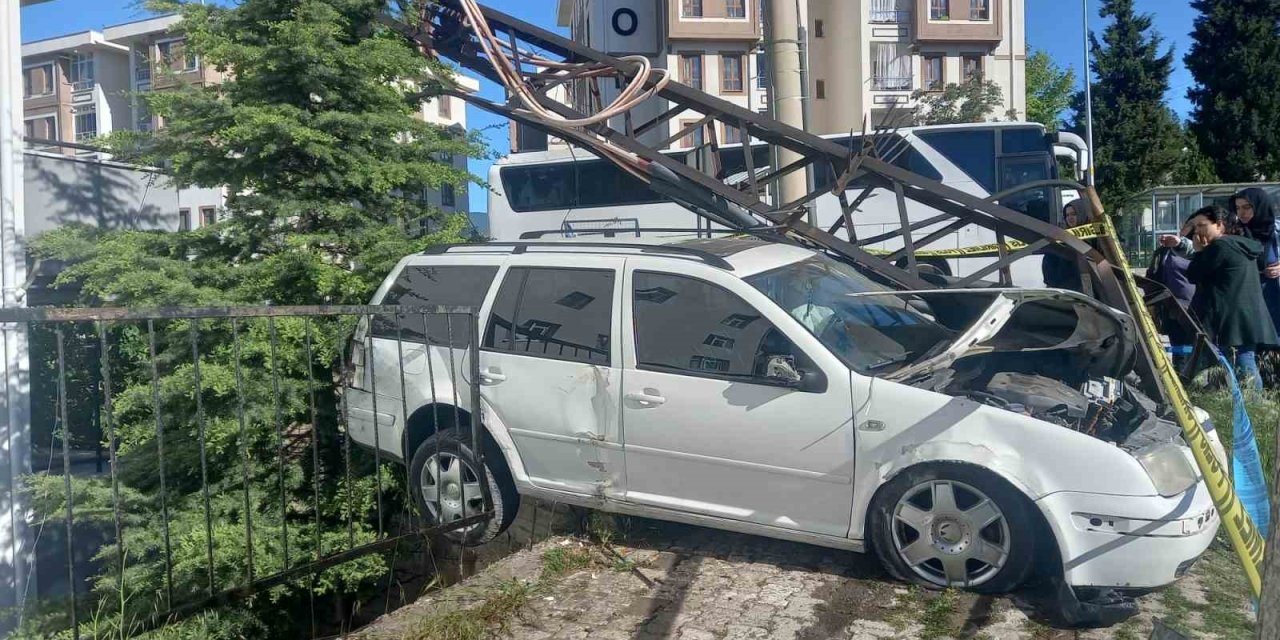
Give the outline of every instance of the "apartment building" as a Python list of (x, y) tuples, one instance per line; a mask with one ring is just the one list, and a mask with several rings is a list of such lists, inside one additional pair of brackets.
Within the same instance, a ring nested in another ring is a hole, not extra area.
[[(178, 15), (165, 15), (23, 44), (23, 61), (25, 137), (38, 142), (29, 146), (36, 152), (95, 158), (99, 155), (88, 150), (38, 144), (40, 140), (69, 143), (81, 142), (118, 130), (151, 131), (164, 125), (161, 117), (151, 114), (138, 94), (169, 90), (182, 85), (212, 85), (222, 82), (225, 74), (202, 62), (197, 54), (189, 50), (178, 26), (181, 19)], [(178, 205), (176, 229), (189, 230), (217, 222), (223, 198), (210, 202), (207, 190), (187, 190), (202, 197)], [(466, 128), (466, 104), (457, 97), (443, 97), (424, 101), (418, 115), (424, 120), (441, 126)], [(447, 212), (467, 212), (468, 190), (446, 186), (419, 194), (423, 200)], [(478, 81), (461, 75), (456, 79), (465, 91), (479, 91)], [(444, 159), (465, 170), (467, 158), (460, 156)]]
[[(978, 74), (1000, 86), (1006, 102), (993, 116), (1003, 118), (1011, 108), (1020, 118), (1025, 112), (1025, 43), (1024, 0), (798, 0), (801, 22), (806, 25), (807, 55), (804, 61), (810, 110), (809, 131), (825, 135), (863, 129), (864, 119), (880, 126), (894, 109), (902, 113), (916, 106), (913, 96), (917, 91), (941, 91), (947, 84), (960, 83)], [(749, 109), (768, 113), (768, 62), (763, 39), (768, 0), (558, 0), (557, 21), (579, 42), (616, 55), (645, 55), (677, 80)], [(664, 131), (647, 136), (645, 143), (676, 147), (691, 147), (712, 133), (704, 130), (691, 135), (675, 137), (698, 119), (698, 115), (677, 116)], [(546, 141), (513, 126), (513, 150), (545, 148)], [(580, 107), (590, 107), (589, 93), (578, 87), (566, 99)], [(662, 106), (654, 104), (632, 115), (639, 123), (657, 114)], [(606, 82), (599, 87), (600, 101), (607, 102), (617, 91)], [(719, 141), (738, 142), (738, 131), (716, 131)]]

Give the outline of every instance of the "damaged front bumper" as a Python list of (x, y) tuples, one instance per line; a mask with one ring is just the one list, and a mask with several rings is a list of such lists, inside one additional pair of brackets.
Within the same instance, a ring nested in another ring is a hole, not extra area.
[(1122, 589), (1147, 589), (1165, 586), (1180, 578), (1211, 544), (1221, 522), (1204, 482), (1198, 482), (1183, 494), (1167, 498), (1148, 496), (1121, 496), (1060, 491), (1035, 501), (1057, 538), (1065, 582), (1074, 587), (1100, 587)]

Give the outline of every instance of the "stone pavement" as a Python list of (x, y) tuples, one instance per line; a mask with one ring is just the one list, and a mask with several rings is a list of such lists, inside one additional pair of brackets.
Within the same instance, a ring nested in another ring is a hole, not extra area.
[[(478, 608), (494, 590), (514, 579), (535, 587), (517, 610), (489, 622), (484, 637), (542, 640), (682, 640), (815, 639), (1003, 638), (1036, 640), (1066, 638), (1144, 640), (1150, 636), (1154, 618), (1168, 618), (1192, 637), (1244, 638), (1246, 629), (1234, 629), (1222, 622), (1194, 575), (1170, 594), (1144, 597), (1140, 616), (1110, 629), (1083, 631), (1056, 630), (1045, 625), (1034, 604), (1019, 598), (991, 598), (953, 592), (938, 594), (897, 583), (883, 573), (874, 557), (795, 543), (641, 519), (609, 519), (624, 524), (608, 531), (612, 547), (625, 561), (583, 538), (557, 535), (509, 555), (459, 585), (426, 596), (370, 625), (354, 638), (414, 640), (446, 636), (422, 622), (446, 611)], [(591, 563), (549, 581), (543, 568), (549, 553), (589, 554)], [(1247, 603), (1231, 601), (1236, 618), (1249, 614)]]

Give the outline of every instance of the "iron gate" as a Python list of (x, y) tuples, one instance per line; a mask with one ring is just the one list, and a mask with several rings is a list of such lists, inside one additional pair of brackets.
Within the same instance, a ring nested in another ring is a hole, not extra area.
[[(347, 306), (136, 309), (43, 308), (0, 311), (0, 323), (26, 323), (31, 335), (33, 472), (22, 480), (30, 501), (36, 592), (26, 594), (16, 618), (20, 636), (127, 637), (255, 596), (295, 604), (288, 617), (305, 604), (308, 620), (290, 622), (313, 636), (334, 631), (333, 620), (317, 619), (317, 599), (358, 607), (354, 594), (368, 592), (392, 576), (390, 553), (405, 541), (483, 525), (492, 513), (487, 482), (481, 481), (482, 508), (443, 526), (426, 527), (413, 493), (408, 464), (411, 444), (441, 422), (403, 427), (422, 397), (432, 399), (432, 412), (453, 408), (452, 425), (467, 433), (481, 469), (485, 447), (480, 429), (470, 429), (470, 409), (479, 406), (477, 312), (471, 307)], [(348, 402), (354, 380), (366, 372), (374, 389), (374, 444), (352, 441)], [(375, 363), (377, 349), (353, 349), (376, 322), (393, 343), (398, 363)], [(380, 412), (390, 412), (401, 433), (399, 443), (378, 442)], [(427, 367), (406, 373), (407, 351), (426, 358)], [(452, 397), (436, 398), (437, 382), (452, 389)], [(434, 510), (440, 515), (443, 492), (436, 490)]]

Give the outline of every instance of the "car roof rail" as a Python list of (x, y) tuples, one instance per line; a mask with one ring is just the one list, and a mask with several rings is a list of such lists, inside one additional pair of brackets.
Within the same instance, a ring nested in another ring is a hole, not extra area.
[(520, 236), (520, 240), (535, 240), (550, 236), (560, 235), (585, 236), (603, 236), (610, 237), (632, 235), (638, 235), (644, 233), (680, 233), (714, 235), (757, 235), (741, 229), (735, 229), (663, 228), (638, 227), (634, 228), (619, 227), (619, 228), (586, 229), (578, 230), (556, 229), (540, 230), (524, 232)]
[(421, 255), (443, 255), (454, 249), (463, 248), (481, 248), (508, 249), (511, 254), (524, 254), (531, 248), (545, 248), (562, 250), (576, 248), (605, 249), (628, 249), (651, 254), (665, 254), (675, 257), (692, 258), (714, 267), (730, 271), (734, 270), (733, 266), (722, 257), (713, 253), (695, 248), (665, 245), (601, 242), (556, 242), (552, 241), (534, 242), (505, 242), (498, 242), (448, 244), (429, 247)]

